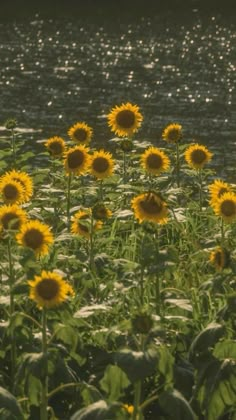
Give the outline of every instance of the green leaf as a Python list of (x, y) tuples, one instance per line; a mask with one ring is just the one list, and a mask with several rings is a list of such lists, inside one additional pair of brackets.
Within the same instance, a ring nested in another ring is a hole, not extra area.
[(153, 349), (150, 349), (145, 352), (135, 352), (127, 349), (116, 353), (115, 356), (115, 361), (120, 368), (125, 371), (130, 381), (134, 382), (138, 380), (141, 380), (151, 375), (155, 372), (157, 363), (157, 351)]
[(113, 404), (109, 407), (107, 404), (104, 400), (100, 400), (76, 412), (71, 418), (71, 420), (111, 420), (109, 419), (115, 420), (115, 419), (119, 420), (123, 419), (121, 406), (117, 404)]
[(215, 378), (215, 382), (214, 387), (210, 392), (206, 388), (206, 392), (210, 394), (210, 400), (207, 409), (207, 420), (214, 420), (224, 414), (231, 407), (236, 409), (236, 366), (229, 360), (225, 360), (222, 364)]
[(230, 340), (225, 340), (222, 342), (217, 343), (214, 349), (213, 353), (214, 357), (221, 360), (224, 359), (232, 359), (236, 360), (236, 341)]
[(164, 376), (165, 380), (165, 387), (169, 387), (173, 382), (173, 371), (174, 359), (167, 348), (163, 346), (159, 346), (161, 347), (158, 347), (157, 356), (157, 367), (159, 372)]
[(213, 347), (220, 338), (224, 335), (225, 331), (225, 327), (220, 324), (216, 323), (210, 323), (204, 330), (199, 333), (192, 343), (190, 348), (189, 355), (190, 362), (195, 362), (200, 355), (205, 353), (208, 349), (208, 348)]
[(75, 350), (76, 347), (78, 342), (78, 336), (75, 332), (75, 330), (72, 326), (63, 324), (57, 324), (55, 330), (55, 337), (60, 340), (64, 343), (69, 345), (70, 346)]
[(207, 365), (200, 378), (200, 387), (198, 384), (197, 397), (202, 411), (206, 416), (206, 420), (214, 420), (219, 418), (231, 409), (236, 409), (236, 366), (234, 361), (227, 359), (222, 362), (218, 360), (214, 359), (214, 361)]
[(166, 391), (161, 394), (158, 401), (161, 407), (165, 414), (165, 420), (198, 420), (187, 401), (179, 391), (174, 389), (172, 390)]
[(128, 379), (126, 374), (117, 366), (112, 365), (108, 365), (105, 371), (104, 376), (100, 382), (100, 383), (102, 390), (106, 392), (109, 401), (114, 401), (119, 400), (120, 397), (124, 394), (123, 391), (129, 386), (130, 382)]
[(23, 419), (23, 416), (20, 408), (16, 399), (10, 392), (5, 389), (1, 387), (0, 388), (0, 405), (1, 409), (5, 409), (9, 411), (13, 416), (17, 418), (17, 420)]

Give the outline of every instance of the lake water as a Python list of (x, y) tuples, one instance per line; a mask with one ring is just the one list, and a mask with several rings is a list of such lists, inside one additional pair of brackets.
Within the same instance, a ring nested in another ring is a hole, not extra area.
[(0, 24), (0, 84), (1, 88), (0, 103), (1, 115), (0, 126), (8, 117), (16, 117), (20, 126), (36, 130), (30, 137), (39, 139), (57, 135), (66, 136), (67, 128), (78, 121), (84, 121), (93, 127), (95, 141), (103, 145), (112, 137), (106, 123), (106, 115), (114, 105), (129, 101), (139, 105), (144, 116), (142, 128), (137, 135), (138, 139), (149, 140), (160, 145), (160, 135), (164, 126), (172, 121), (182, 123), (186, 141), (196, 140), (207, 145), (213, 145), (222, 155), (222, 165), (235, 166), (236, 118), (235, 88), (236, 44), (236, 26), (230, 17), (209, 13), (205, 16), (194, 8), (187, 15), (163, 12), (155, 16), (140, 17), (132, 22), (108, 19), (96, 21), (77, 17), (64, 19), (42, 19), (37, 15), (29, 19)]

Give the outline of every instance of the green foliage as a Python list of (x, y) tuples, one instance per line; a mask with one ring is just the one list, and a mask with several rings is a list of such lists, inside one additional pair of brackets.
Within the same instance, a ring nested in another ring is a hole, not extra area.
[(160, 394), (159, 399), (159, 403), (165, 415), (165, 420), (198, 420), (191, 408), (189, 404), (181, 394), (178, 390), (172, 389), (174, 390), (169, 390), (164, 392)]
[(12, 418), (13, 420), (13, 418), (18, 420), (23, 419), (23, 415), (21, 411), (20, 407), (16, 399), (10, 392), (5, 389), (1, 387), (0, 388), (0, 415), (1, 417), (1, 412), (3, 409), (6, 410), (11, 413)]

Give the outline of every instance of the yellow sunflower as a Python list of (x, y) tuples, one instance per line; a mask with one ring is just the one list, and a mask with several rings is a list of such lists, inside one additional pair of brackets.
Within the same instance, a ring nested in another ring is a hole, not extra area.
[(75, 124), (68, 130), (68, 134), (71, 139), (77, 143), (84, 144), (88, 144), (91, 140), (93, 133), (93, 132), (92, 128), (87, 125), (87, 124), (83, 122), (79, 122)]
[(158, 175), (162, 172), (168, 170), (170, 165), (170, 161), (168, 157), (164, 152), (157, 148), (153, 147), (149, 147), (141, 156), (141, 164), (145, 171), (149, 173), (154, 175)]
[(36, 256), (39, 256), (47, 254), (49, 250), (49, 245), (53, 244), (53, 236), (48, 225), (36, 220), (31, 220), (24, 224), (21, 228), (20, 232), (16, 235), (16, 239), (19, 244), (25, 247), (29, 248), (34, 252)]
[(80, 175), (86, 172), (88, 168), (90, 161), (90, 157), (88, 153), (89, 149), (87, 148), (83, 145), (79, 145), (69, 149), (64, 155), (65, 156), (64, 163), (65, 169), (68, 174), (72, 173), (76, 175)]
[(215, 212), (218, 216), (221, 216), (223, 220), (227, 223), (230, 223), (235, 221), (236, 217), (236, 194), (231, 192), (226, 192), (221, 195), (218, 200), (215, 201), (213, 208)]
[(7, 204), (22, 203), (24, 200), (24, 189), (21, 183), (17, 181), (6, 176), (1, 177), (0, 186), (0, 194), (2, 197), (3, 201)]
[(189, 146), (185, 152), (184, 156), (186, 161), (191, 168), (196, 169), (202, 169), (206, 163), (208, 163), (211, 159), (213, 155), (205, 146), (197, 144), (196, 144)]
[(61, 158), (64, 153), (66, 149), (66, 144), (62, 137), (55, 136), (48, 139), (45, 144), (46, 147), (51, 156), (55, 158)]
[(213, 183), (208, 186), (208, 187), (210, 194), (210, 204), (214, 209), (215, 203), (220, 198), (223, 193), (227, 192), (231, 192), (232, 190), (231, 186), (227, 183), (218, 179), (216, 179)]
[(5, 230), (19, 230), (24, 223), (26, 223), (27, 218), (27, 214), (24, 210), (17, 206), (18, 205), (12, 204), (14, 205), (5, 205), (0, 207), (0, 226)]
[(64, 302), (67, 298), (69, 294), (74, 296), (74, 292), (72, 288), (58, 273), (52, 272), (42, 271), (41, 276), (35, 276), (34, 280), (28, 281), (30, 288), (30, 292), (29, 297), (36, 302), (39, 308), (51, 308), (56, 306)]
[(148, 192), (137, 196), (133, 198), (132, 203), (131, 201), (131, 206), (134, 211), (135, 218), (141, 223), (144, 221), (148, 221), (157, 223), (162, 224), (166, 224), (168, 221), (168, 209), (166, 204), (159, 195), (153, 192)]
[(91, 174), (93, 175), (98, 179), (103, 179), (108, 177), (112, 175), (114, 170), (114, 161), (112, 157), (111, 153), (101, 150), (93, 153), (92, 157), (91, 155), (90, 165), (89, 169)]
[(229, 266), (230, 260), (230, 256), (229, 252), (225, 249), (219, 246), (220, 247), (216, 247), (211, 253), (209, 258), (210, 262), (214, 265), (217, 270), (220, 271)]
[(171, 123), (173, 124), (170, 124), (163, 130), (162, 137), (166, 142), (171, 143), (177, 143), (181, 140), (182, 136), (182, 127), (181, 125), (176, 123)]
[[(72, 217), (71, 233), (73, 234), (80, 235), (88, 239), (90, 238), (91, 228), (91, 209), (87, 209), (89, 210), (81, 210), (74, 214), (73, 219)], [(93, 231), (95, 231), (102, 228), (102, 221), (96, 221), (94, 222), (93, 223)]]
[(96, 203), (92, 209), (92, 214), (94, 218), (94, 219), (99, 220), (105, 220), (112, 216), (112, 214), (111, 210), (106, 207), (104, 203), (100, 202), (102, 203)]
[(115, 106), (108, 115), (108, 126), (112, 129), (110, 130), (121, 137), (131, 136), (137, 131), (141, 124), (143, 117), (139, 110), (139, 107), (130, 103), (126, 103), (119, 106)]
[(33, 194), (33, 183), (32, 179), (27, 173), (22, 171), (13, 170), (9, 172), (8, 172), (3, 176), (5, 177), (14, 180), (18, 182), (22, 185), (24, 191), (23, 198), (23, 202), (28, 202), (31, 198)]
[(133, 414), (134, 410), (134, 406), (132, 405), (124, 404), (123, 407), (129, 414)]

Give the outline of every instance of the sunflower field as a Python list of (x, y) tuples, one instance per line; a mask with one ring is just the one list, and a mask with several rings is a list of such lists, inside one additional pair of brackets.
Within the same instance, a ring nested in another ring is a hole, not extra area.
[(95, 148), (94, 129), (81, 120), (66, 130), (65, 138), (55, 135), (27, 151), (24, 136), (13, 119), (6, 121), (0, 149), (0, 283), (0, 419), (7, 420), (196, 420), (236, 420), (236, 278), (235, 274), (236, 218), (236, 185), (219, 178), (214, 167), (215, 153), (205, 145), (185, 137), (184, 128), (176, 121), (162, 128), (162, 137), (153, 144), (147, 140), (139, 141), (134, 137), (142, 125), (143, 115), (139, 107), (129, 102), (115, 106), (108, 112), (107, 123), (111, 131), (111, 138), (106, 140), (104, 148)]

